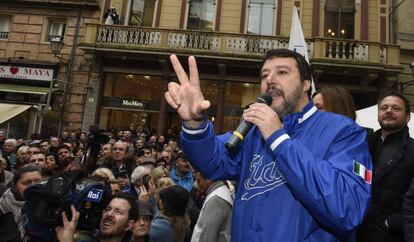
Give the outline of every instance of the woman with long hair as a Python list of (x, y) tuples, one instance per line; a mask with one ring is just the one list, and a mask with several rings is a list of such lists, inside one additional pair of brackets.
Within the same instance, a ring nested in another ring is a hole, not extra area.
[(173, 185), (162, 189), (158, 192), (157, 201), (159, 209), (159, 213), (152, 220), (149, 233), (150, 241), (157, 242), (183, 242), (185, 237), (189, 232), (190, 224), (190, 220), (186, 209), (190, 196), (189, 192), (185, 189), (178, 185)]

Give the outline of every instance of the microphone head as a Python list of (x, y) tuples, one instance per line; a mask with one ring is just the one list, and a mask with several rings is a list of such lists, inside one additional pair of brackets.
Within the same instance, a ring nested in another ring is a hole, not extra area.
[(263, 94), (259, 97), (256, 99), (257, 104), (258, 103), (264, 103), (270, 106), (272, 102), (273, 99), (272, 99), (271, 95), (270, 95), (266, 93)]

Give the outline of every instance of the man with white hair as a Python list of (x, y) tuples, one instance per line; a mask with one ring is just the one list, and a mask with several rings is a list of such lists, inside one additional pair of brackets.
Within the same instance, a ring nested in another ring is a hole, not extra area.
[(16, 151), (17, 147), (17, 140), (15, 139), (7, 139), (6, 141), (5, 139), (3, 150), (3, 157), (7, 160), (8, 164), (10, 164), (11, 169), (14, 169), (15, 166), (17, 161)]
[(126, 192), (133, 196), (142, 200), (147, 200), (148, 198), (148, 193), (151, 170), (147, 167), (143, 166), (139, 166), (134, 169), (134, 170), (131, 175), (131, 183), (129, 187), (125, 192)]
[(21, 146), (17, 151), (17, 160), (16, 167), (17, 169), (29, 163), (29, 161), (30, 155), (29, 157), (28, 152), (29, 146)]

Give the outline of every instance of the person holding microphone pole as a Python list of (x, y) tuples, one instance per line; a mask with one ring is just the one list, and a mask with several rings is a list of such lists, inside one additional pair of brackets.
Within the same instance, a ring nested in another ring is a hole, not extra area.
[(196, 61), (193, 56), (188, 57), (189, 69), (187, 76), (176, 55), (171, 55), (170, 59), (180, 83), (170, 82), (165, 96), (167, 101), (178, 113), (183, 122), (181, 137), (182, 147), (194, 167), (210, 180), (238, 180), (238, 185), (233, 210), (231, 240), (235, 242), (260, 241), (354, 241), (354, 231), (361, 223), (367, 211), (370, 200), (372, 169), (371, 159), (365, 139), (366, 132), (352, 120), (336, 114), (318, 111), (310, 99), (311, 77), (310, 68), (304, 57), (297, 53), (286, 49), (269, 50), (264, 56), (260, 73), (261, 92), (271, 97), (270, 105), (258, 102), (251, 105), (243, 112), (243, 122), (252, 123), (251, 127), (238, 142), (226, 145), (232, 138), (232, 133), (216, 136), (212, 122), (204, 115), (211, 103), (203, 98)]

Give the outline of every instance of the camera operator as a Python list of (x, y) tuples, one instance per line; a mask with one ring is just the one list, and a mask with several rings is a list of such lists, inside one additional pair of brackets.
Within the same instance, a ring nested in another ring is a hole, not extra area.
[[(106, 209), (103, 212), (100, 224), (100, 232), (98, 238), (91, 240), (94, 241), (97, 239), (102, 242), (113, 242), (130, 241), (135, 222), (138, 218), (138, 205), (134, 198), (124, 193), (116, 193), (112, 198)], [(57, 237), (60, 242), (74, 242), (82, 232), (80, 231), (76, 231), (76, 227), (79, 216), (80, 216), (73, 206), (71, 206), (71, 211), (73, 215), (71, 220), (69, 221), (64, 211), (62, 214), (63, 226), (61, 226), (56, 228)]]
[(104, 17), (106, 20), (105, 19), (105, 24), (111, 25), (115, 24), (119, 24), (119, 15), (118, 15), (116, 10), (115, 7), (110, 7), (105, 14)]
[(22, 238), (25, 233), (21, 213), (21, 208), (25, 202), (24, 193), (27, 187), (31, 185), (40, 182), (42, 179), (41, 169), (31, 163), (20, 168), (15, 172), (13, 180), (13, 185), (8, 189), (4, 193), (0, 198), (0, 213), (4, 214), (9, 212), (13, 212), (14, 219), (21, 233)]

